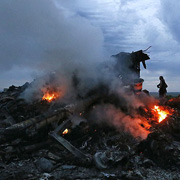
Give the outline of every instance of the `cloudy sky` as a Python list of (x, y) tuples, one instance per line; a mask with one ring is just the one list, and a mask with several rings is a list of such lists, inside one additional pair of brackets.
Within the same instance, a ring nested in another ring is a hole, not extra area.
[(145, 0), (60, 0), (0, 0), (0, 60), (1, 64), (0, 69), (1, 74), (0, 79), (0, 90), (11, 85), (21, 85), (48, 70), (57, 68), (57, 63), (62, 59), (66, 59), (66, 62), (61, 63), (61, 67), (68, 67), (72, 63), (77, 65), (85, 59), (94, 59), (93, 64), (103, 58), (119, 52), (130, 52), (146, 48), (152, 46), (148, 53), (151, 59), (147, 63), (147, 70), (142, 69), (141, 76), (145, 81), (143, 87), (153, 92), (159, 90), (155, 87), (159, 82), (158, 77), (163, 74), (169, 86), (168, 91), (180, 91), (180, 38), (179, 34), (180, 30), (180, 15), (179, 11), (180, 5), (180, 0)]

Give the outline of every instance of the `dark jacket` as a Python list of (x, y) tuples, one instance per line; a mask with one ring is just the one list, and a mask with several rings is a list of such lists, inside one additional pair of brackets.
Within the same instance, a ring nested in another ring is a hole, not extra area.
[(160, 80), (160, 84), (157, 85), (158, 89), (159, 87), (159, 93), (162, 94), (168, 93), (167, 92), (166, 88), (168, 87), (164, 79), (162, 80)]

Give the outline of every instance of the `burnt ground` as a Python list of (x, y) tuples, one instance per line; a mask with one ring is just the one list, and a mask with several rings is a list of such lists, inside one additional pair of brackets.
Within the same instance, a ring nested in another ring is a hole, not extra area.
[[(154, 126), (152, 131), (145, 140), (141, 140), (132, 136), (127, 132), (122, 131), (120, 132), (114, 128), (106, 125), (100, 127), (97, 123), (90, 124), (86, 122), (82, 122), (75, 127), (68, 125), (69, 133), (63, 135), (61, 131), (58, 134), (69, 142), (75, 147), (82, 152), (83, 156), (76, 156), (64, 147), (49, 134), (52, 131), (68, 118), (69, 109), (67, 113), (57, 117), (57, 120), (49, 123), (49, 111), (55, 110), (59, 108), (59, 104), (53, 104), (43, 101), (28, 103), (23, 100), (19, 96), (29, 84), (19, 87), (12, 86), (8, 89), (0, 94), (0, 179), (15, 179), (20, 180), (25, 179), (32, 180), (43, 179), (47, 180), (84, 179), (98, 180), (107, 179), (111, 180), (116, 179), (141, 180), (145, 179), (150, 180), (176, 180), (180, 179), (179, 167), (180, 161), (180, 119), (179, 115), (180, 107), (180, 100), (178, 97), (165, 102), (168, 107), (174, 108), (175, 113), (161, 123)], [(22, 125), (12, 129), (13, 125), (19, 123), (24, 122), (29, 119), (29, 126)], [(31, 118), (39, 119), (36, 124)], [(45, 124), (40, 124), (43, 120), (47, 120)], [(50, 113), (50, 117), (55, 114)], [(87, 159), (82, 157), (88, 157)]]

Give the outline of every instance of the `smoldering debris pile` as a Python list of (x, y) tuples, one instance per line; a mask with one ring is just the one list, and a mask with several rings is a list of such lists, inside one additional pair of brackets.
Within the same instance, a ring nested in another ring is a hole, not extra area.
[[(121, 104), (116, 96), (95, 93), (74, 103), (70, 104), (62, 104), (56, 101), (50, 102), (41, 99), (30, 103), (21, 98), (20, 94), (30, 85), (27, 83), (20, 87), (12, 86), (0, 93), (0, 167), (1, 171), (0, 175), (1, 179), (92, 179), (180, 179), (179, 171), (180, 155), (180, 132), (179, 103), (178, 98), (167, 101), (166, 106), (173, 109), (173, 113), (160, 123), (155, 122), (152, 114), (147, 107), (137, 106), (136, 110), (139, 117), (132, 116), (132, 112)], [(113, 119), (113, 123), (96, 120), (102, 116), (93, 116), (92, 112), (99, 108), (102, 103), (105, 108), (97, 113), (105, 113), (109, 107), (115, 106), (116, 109), (107, 114), (109, 117), (120, 116), (123, 120), (120, 127), (117, 128), (117, 117)], [(145, 128), (144, 132), (149, 134), (147, 138), (143, 136), (139, 137), (132, 133), (135, 131), (140, 132), (135, 123), (125, 126), (125, 121), (141, 118), (145, 118), (149, 125), (138, 120), (139, 128)], [(126, 129), (129, 126), (135, 126), (134, 131)], [(147, 98), (144, 93), (140, 98)], [(119, 114), (118, 107), (123, 113)], [(94, 119), (93, 121), (88, 119)]]

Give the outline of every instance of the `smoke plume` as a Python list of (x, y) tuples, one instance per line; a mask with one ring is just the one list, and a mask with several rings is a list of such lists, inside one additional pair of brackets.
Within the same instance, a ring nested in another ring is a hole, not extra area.
[(109, 125), (114, 127), (119, 131), (125, 131), (131, 133), (134, 137), (138, 138), (145, 139), (149, 133), (149, 131), (145, 129), (150, 127), (148, 123), (144, 120), (144, 118), (139, 116), (136, 114), (133, 115), (135, 116), (128, 115), (118, 108), (111, 104), (107, 104), (105, 105), (100, 105), (96, 107), (92, 114), (93, 119), (96, 119), (96, 122), (104, 124), (105, 123), (109, 124)]
[[(100, 122), (106, 122), (111, 125), (115, 126), (119, 130), (124, 130), (130, 133), (136, 137), (146, 138), (149, 132), (143, 127), (148, 127), (148, 124), (143, 121), (142, 117), (140, 117), (135, 113), (137, 108), (146, 104), (132, 94), (128, 94), (122, 87), (120, 79), (115, 74), (113, 66), (115, 65), (115, 60), (104, 57), (103, 46), (103, 33), (99, 28), (94, 26), (86, 19), (78, 15), (72, 10), (60, 3), (52, 3), (55, 1), (43, 0), (39, 0), (37, 1), (32, 1), (29, 5), (27, 10), (27, 4), (22, 4), (18, 7), (29, 14), (21, 20), (27, 21), (28, 15), (30, 15), (34, 16), (34, 22), (32, 23), (33, 27), (30, 27), (29, 23), (24, 22), (28, 33), (30, 28), (33, 33), (32, 35), (37, 37), (37, 41), (41, 42), (40, 46), (37, 48), (39, 52), (37, 56), (32, 56), (31, 61), (28, 61), (29, 65), (35, 67), (40, 72), (27, 90), (21, 96), (29, 102), (40, 99), (45, 91), (53, 90), (60, 92), (60, 102), (73, 103), (76, 101), (78, 96), (82, 97), (95, 87), (102, 84), (107, 86), (110, 94), (116, 94), (120, 105), (116, 106), (112, 104), (100, 105), (91, 113)], [(122, 111), (122, 106), (127, 111), (125, 112)], [(39, 6), (39, 2), (43, 4), (43, 7)], [(38, 11), (33, 10), (38, 6)], [(19, 17), (22, 11), (18, 11)]]

